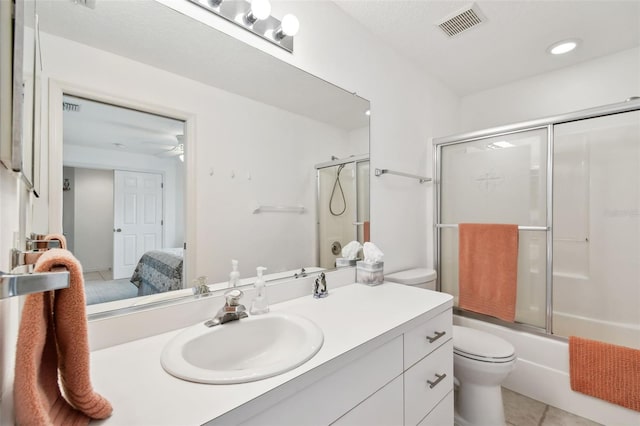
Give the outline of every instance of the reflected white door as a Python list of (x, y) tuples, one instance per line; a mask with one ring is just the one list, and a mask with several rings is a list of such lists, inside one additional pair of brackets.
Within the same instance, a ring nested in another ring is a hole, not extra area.
[(114, 170), (114, 243), (113, 278), (118, 279), (131, 277), (139, 259), (147, 251), (162, 248), (162, 222), (163, 214), (162, 175), (158, 174)]

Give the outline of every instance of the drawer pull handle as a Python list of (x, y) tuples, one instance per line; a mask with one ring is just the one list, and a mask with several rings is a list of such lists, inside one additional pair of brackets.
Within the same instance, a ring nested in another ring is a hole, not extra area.
[(426, 338), (430, 344), (431, 343), (432, 343), (444, 336), (446, 333), (445, 331), (439, 332), (435, 331), (435, 336), (431, 337), (432, 336), (427, 336)]
[(427, 380), (427, 384), (428, 383), (430, 388), (432, 389), (437, 385), (445, 378), (446, 378), (446, 373), (444, 373), (440, 375), (439, 374), (435, 374), (435, 376), (438, 378), (434, 381)]

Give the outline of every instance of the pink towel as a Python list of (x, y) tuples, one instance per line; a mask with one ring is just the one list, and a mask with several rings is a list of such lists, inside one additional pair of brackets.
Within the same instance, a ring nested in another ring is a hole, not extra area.
[(569, 340), (570, 364), (570, 381), (572, 390), (608, 401), (633, 410), (640, 411), (640, 350), (571, 336)]
[[(85, 305), (84, 284), (81, 264), (65, 249), (51, 249), (40, 256), (35, 267), (35, 272), (46, 272), (58, 267), (65, 267), (70, 273), (70, 287), (63, 290), (27, 295), (23, 309), (17, 344), (14, 395), (16, 425), (87, 425), (91, 419), (103, 419), (111, 416), (112, 408), (109, 402), (94, 391), (90, 381), (89, 350)], [(62, 394), (58, 381), (58, 374), (65, 398)]]
[(506, 321), (513, 322), (515, 318), (516, 290), (517, 283), (518, 225), (494, 224), (459, 224), (459, 307), (465, 309), (499, 318)]

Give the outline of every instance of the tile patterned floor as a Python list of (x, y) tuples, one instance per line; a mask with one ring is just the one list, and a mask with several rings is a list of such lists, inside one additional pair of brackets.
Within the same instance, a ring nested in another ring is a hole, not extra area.
[(503, 401), (505, 409), (505, 417), (508, 426), (597, 426), (600, 424), (529, 398), (522, 395), (503, 388)]

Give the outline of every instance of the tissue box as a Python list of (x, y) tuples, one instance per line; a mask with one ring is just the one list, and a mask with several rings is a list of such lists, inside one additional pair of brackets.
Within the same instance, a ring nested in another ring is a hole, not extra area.
[(351, 260), (346, 258), (339, 257), (341, 258), (336, 258), (336, 267), (338, 268), (343, 267), (356, 266), (356, 261), (355, 259)]
[(358, 261), (356, 267), (356, 282), (365, 284), (370, 285), (377, 285), (382, 283), (384, 279), (383, 266), (384, 262), (377, 262), (372, 264), (362, 261)]

